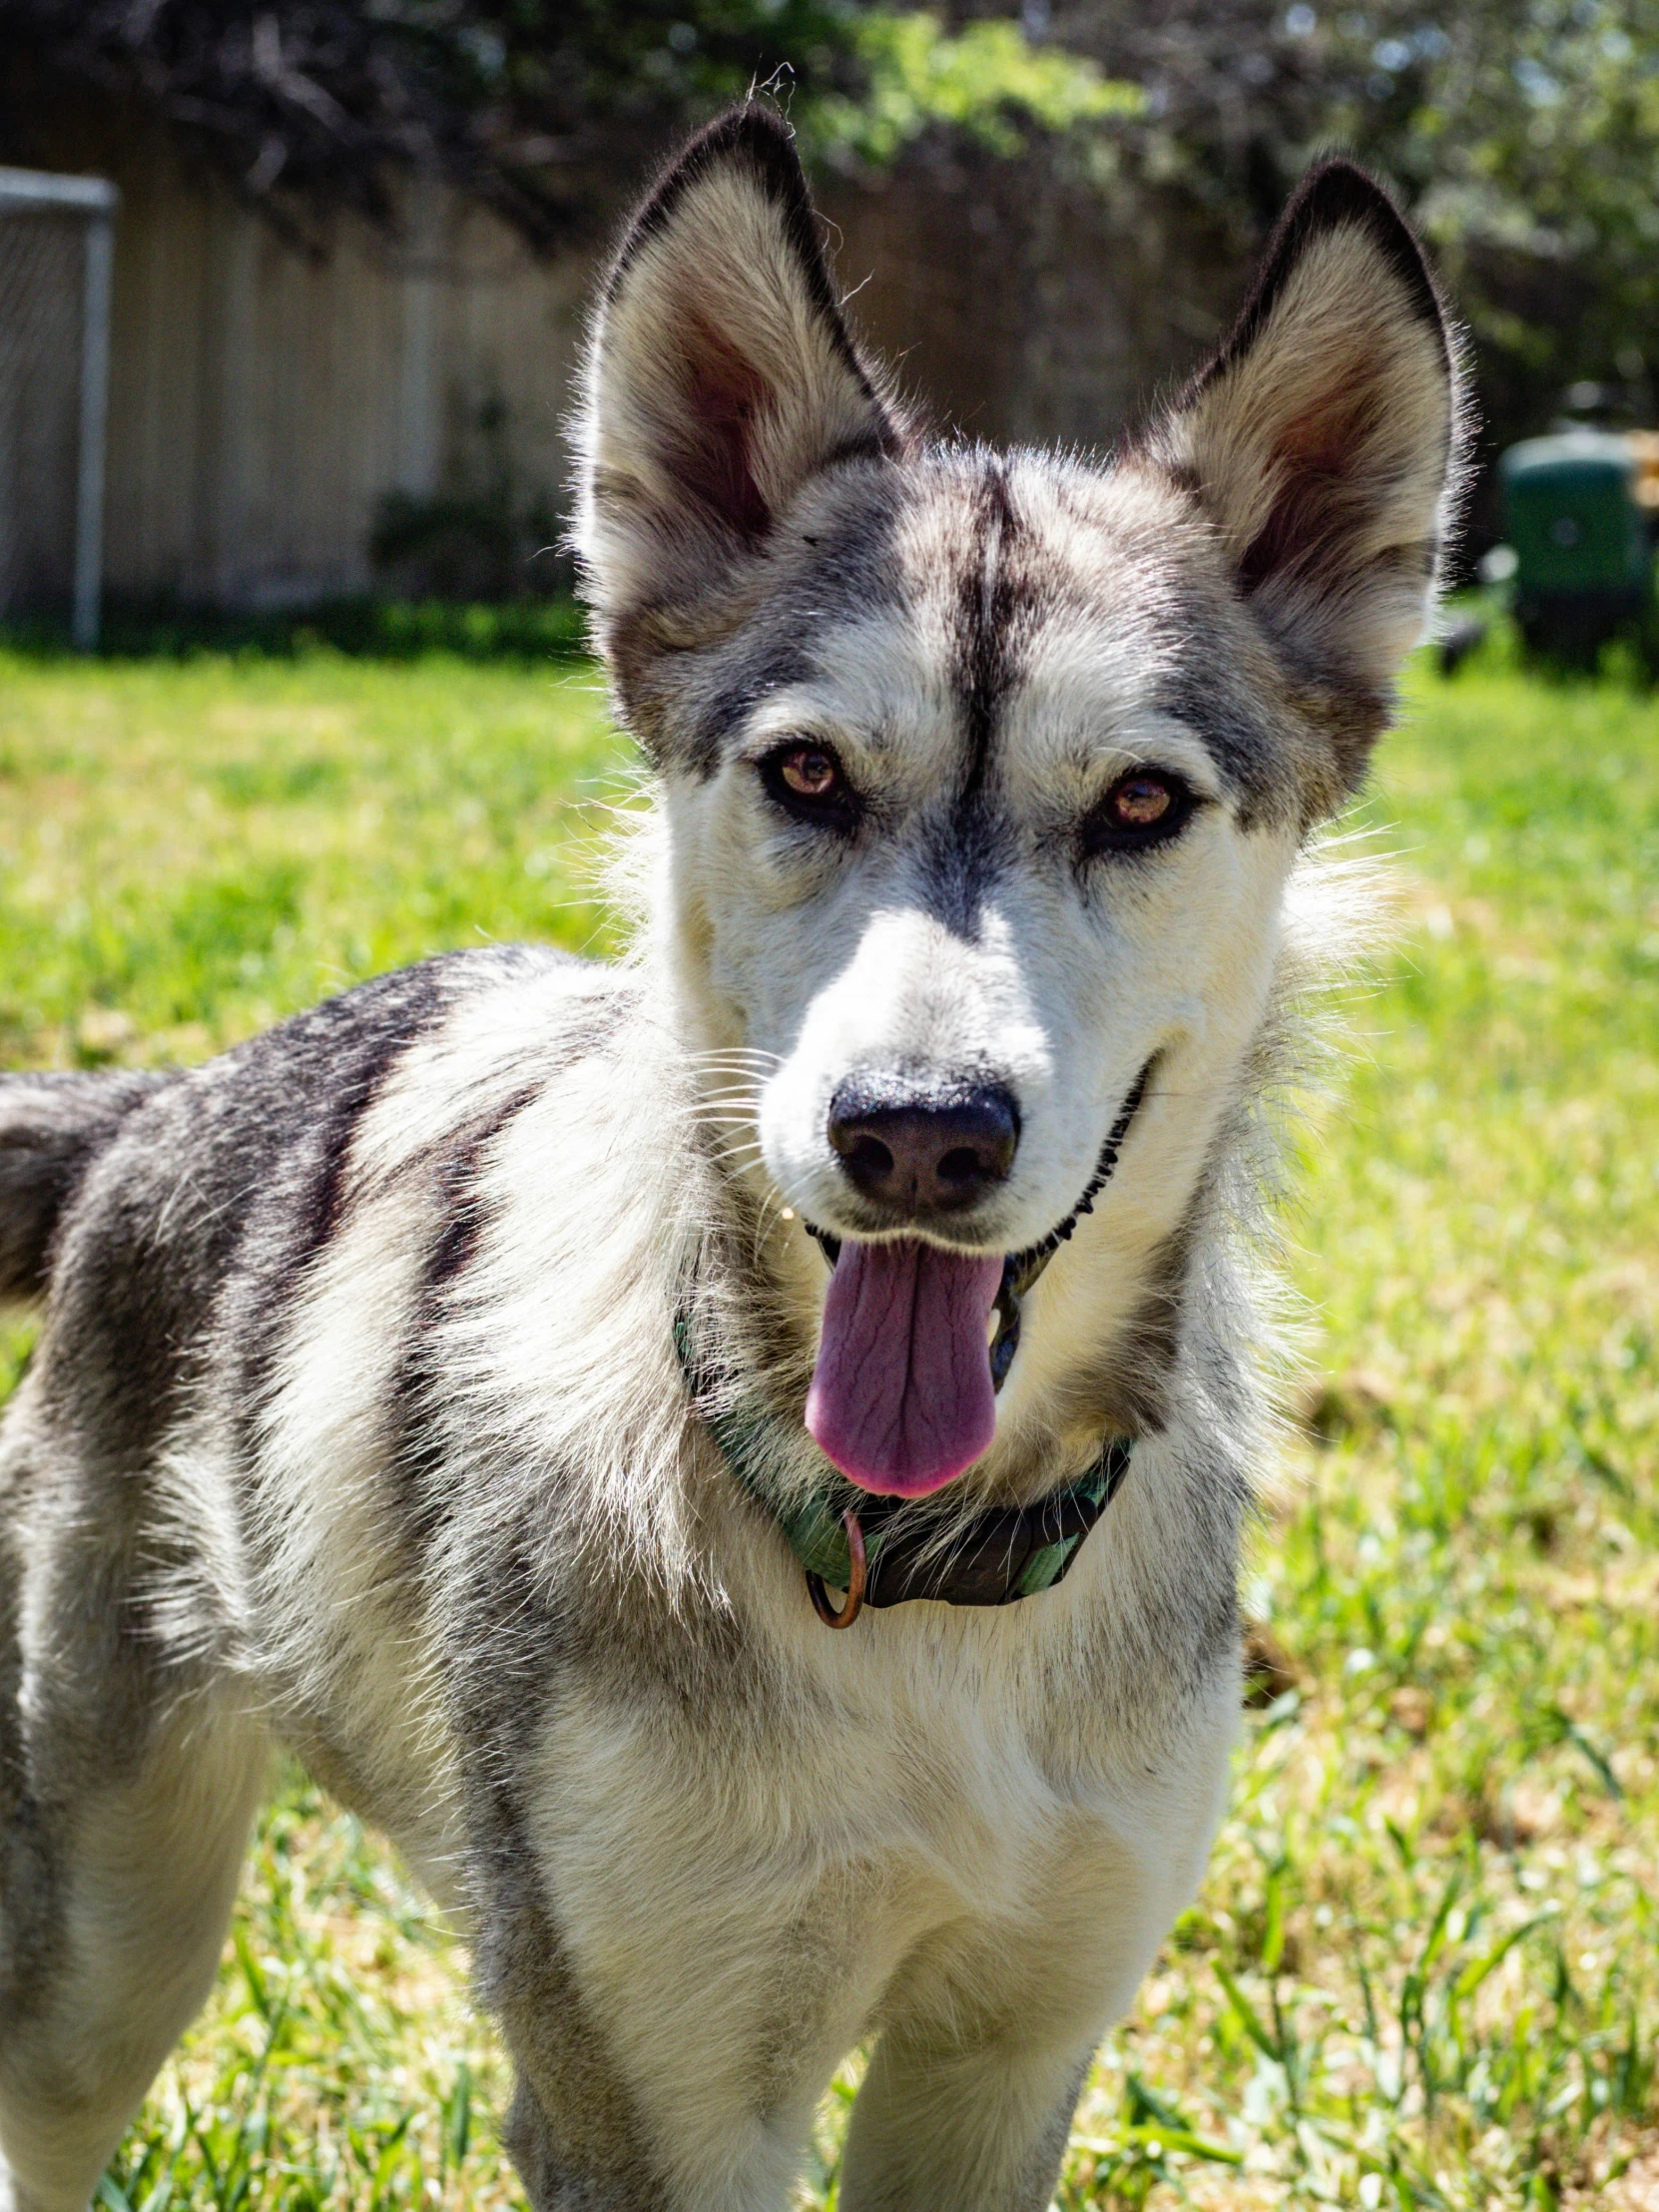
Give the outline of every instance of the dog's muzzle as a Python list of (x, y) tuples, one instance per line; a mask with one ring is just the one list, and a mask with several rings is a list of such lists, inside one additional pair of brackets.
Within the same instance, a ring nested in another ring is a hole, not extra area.
[[(1070, 1213), (1037, 1243), (1004, 1259), (1002, 1280), (995, 1302), (997, 1328), (988, 1350), (993, 1388), (999, 1392), (1010, 1371), (1019, 1346), (1022, 1302), (1059, 1248), (1073, 1236), (1080, 1220), (1093, 1211), (1094, 1203), (1114, 1175), (1128, 1132), (1143, 1102), (1156, 1058), (1144, 1065), (1102, 1145), (1093, 1175)], [(803, 1225), (819, 1245), (832, 1271), (839, 1257), (842, 1240), (805, 1220)], [(1017, 1138), (1017, 1122), (1007, 1155), (1009, 1165)]]

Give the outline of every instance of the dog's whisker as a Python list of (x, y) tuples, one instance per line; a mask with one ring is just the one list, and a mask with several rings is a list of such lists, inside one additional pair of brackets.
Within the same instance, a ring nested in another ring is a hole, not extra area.
[(714, 1157), (719, 1165), (736, 1166), (742, 1164), (751, 1164), (762, 1158), (760, 1145), (746, 1144), (716, 1150)]
[(774, 1053), (746, 1049), (713, 1049), (688, 1054), (686, 1064), (694, 1068), (725, 1067), (747, 1067), (760, 1072), (770, 1072), (782, 1064), (781, 1057)]
[(783, 1200), (777, 1190), (769, 1190), (764, 1196), (757, 1212), (755, 1232), (752, 1242), (752, 1258), (759, 1260), (764, 1246), (769, 1241), (774, 1228), (782, 1226)]
[(719, 1102), (687, 1109), (677, 1117), (684, 1125), (702, 1127), (759, 1126), (759, 1117), (753, 1102), (735, 1100), (730, 1102)]

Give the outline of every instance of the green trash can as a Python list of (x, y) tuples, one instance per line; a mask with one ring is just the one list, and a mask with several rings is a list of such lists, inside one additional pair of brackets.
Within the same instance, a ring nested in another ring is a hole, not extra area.
[(1643, 614), (1650, 600), (1652, 555), (1647, 517), (1636, 496), (1637, 467), (1634, 452), (1624, 436), (1589, 428), (1578, 428), (1518, 443), (1500, 457), (1499, 476), (1506, 539), (1515, 556), (1513, 609), (1529, 647), (1557, 653), (1588, 654)]

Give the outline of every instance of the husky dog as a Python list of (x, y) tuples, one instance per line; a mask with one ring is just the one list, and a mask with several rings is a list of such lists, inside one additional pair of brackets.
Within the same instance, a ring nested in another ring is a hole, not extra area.
[(817, 2101), (849, 2045), (873, 2045), (845, 2147), (841, 2212), (1037, 2212), (1049, 2202), (1084, 2069), (1200, 1879), (1222, 1805), (1241, 1692), (1235, 1562), (1257, 1443), (1250, 1305), (1233, 1224), (1295, 939), (1290, 881), (1311, 833), (1356, 788), (1431, 599), (1461, 436), (1455, 348), (1419, 250), (1380, 188), (1336, 162), (1301, 187), (1234, 334), (1164, 417), (1106, 465), (923, 440), (848, 335), (787, 130), (751, 105), (695, 139), (632, 223), (602, 291), (582, 425), (580, 544), (601, 652), (658, 794), (638, 954), (615, 969), (526, 948), (444, 957), (370, 983), (189, 1073), (16, 1076), (0, 1087), (0, 1288), (46, 1301), (37, 1351), (0, 1440), (0, 2200), (18, 2212), (81, 2208), (159, 2064), (208, 1991), (274, 1741), (385, 1832), (460, 1927), (517, 2072), (507, 2140), (542, 2212), (775, 2212), (788, 2201)]

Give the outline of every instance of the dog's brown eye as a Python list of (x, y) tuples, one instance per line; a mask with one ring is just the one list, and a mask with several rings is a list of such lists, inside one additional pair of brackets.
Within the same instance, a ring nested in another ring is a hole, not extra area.
[(1196, 801), (1184, 781), (1164, 772), (1138, 769), (1116, 782), (1084, 823), (1084, 842), (1087, 852), (1140, 847), (1172, 835), (1187, 822)]
[(770, 797), (796, 819), (844, 831), (856, 826), (857, 800), (833, 751), (822, 745), (795, 743), (781, 747), (760, 764), (761, 779)]
[(1174, 806), (1174, 795), (1169, 785), (1158, 777), (1137, 776), (1126, 779), (1113, 789), (1108, 802), (1113, 820), (1126, 828), (1139, 829), (1150, 828), (1162, 821)]
[(789, 788), (802, 797), (816, 800), (829, 796), (837, 781), (838, 769), (830, 756), (821, 751), (803, 748), (786, 756), (781, 764), (781, 774)]

